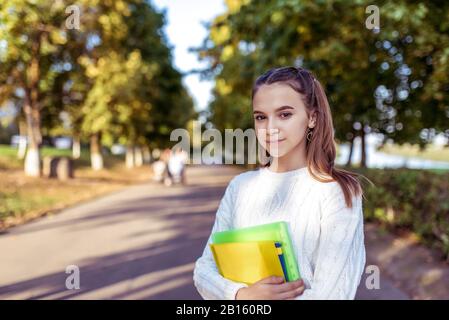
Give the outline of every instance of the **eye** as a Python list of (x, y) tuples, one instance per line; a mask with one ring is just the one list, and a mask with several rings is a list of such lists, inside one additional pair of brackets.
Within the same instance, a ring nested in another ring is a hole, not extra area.
[(285, 113), (281, 113), (281, 118), (287, 118), (291, 116), (292, 114), (288, 112), (283, 112)]
[(257, 115), (257, 117), (256, 115), (254, 119), (258, 121), (265, 119), (265, 117), (261, 115)]

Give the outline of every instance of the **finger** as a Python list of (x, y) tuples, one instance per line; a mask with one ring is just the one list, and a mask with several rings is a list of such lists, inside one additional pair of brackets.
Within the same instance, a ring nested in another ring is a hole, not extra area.
[(267, 284), (279, 284), (283, 282), (283, 279), (281, 277), (271, 276), (266, 278), (265, 278), (259, 281), (258, 283)]
[(300, 295), (303, 294), (304, 290), (304, 287), (300, 287), (294, 290), (289, 291), (280, 293), (280, 294), (283, 298), (284, 299), (295, 298)]
[(297, 295), (298, 294), (299, 295), (303, 294), (304, 290), (305, 290), (305, 286), (302, 286), (300, 287), (296, 290)]
[(292, 282), (289, 282), (281, 284), (276, 286), (275, 291), (279, 293), (285, 292), (292, 291), (304, 285), (302, 281), (296, 281)]
[(294, 300), (297, 295), (291, 292), (286, 292), (288, 293), (281, 293), (279, 296), (281, 300)]
[(304, 289), (304, 287), (301, 287), (297, 289), (292, 291), (281, 293), (280, 294), (281, 299), (286, 300), (293, 300), (297, 297), (303, 293)]

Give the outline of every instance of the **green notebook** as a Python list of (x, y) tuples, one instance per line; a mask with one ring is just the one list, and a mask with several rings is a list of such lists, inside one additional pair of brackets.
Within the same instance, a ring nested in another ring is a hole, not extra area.
[(260, 225), (251, 227), (229, 230), (228, 231), (216, 232), (212, 234), (212, 243), (216, 244), (234, 242), (262, 241), (265, 240), (273, 240), (281, 243), (283, 253), (287, 271), (286, 278), (288, 282), (295, 281), (301, 278), (295, 254), (294, 255), (293, 247), (288, 228), (287, 222), (283, 221), (273, 223)]

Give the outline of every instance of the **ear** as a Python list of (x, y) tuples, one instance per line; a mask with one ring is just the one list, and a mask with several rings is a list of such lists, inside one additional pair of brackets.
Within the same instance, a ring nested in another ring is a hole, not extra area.
[(314, 128), (316, 124), (316, 120), (317, 116), (315, 111), (312, 111), (310, 118), (309, 116), (308, 127), (310, 128)]

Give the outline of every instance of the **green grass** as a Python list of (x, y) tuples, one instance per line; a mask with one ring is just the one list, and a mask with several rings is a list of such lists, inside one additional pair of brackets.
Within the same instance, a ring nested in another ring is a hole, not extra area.
[(43, 196), (39, 194), (30, 195), (15, 191), (16, 192), (0, 192), (0, 220), (4, 219), (10, 216), (20, 217), (36, 208), (46, 207), (50, 207), (57, 203), (59, 199), (56, 197)]
[(428, 146), (425, 150), (421, 151), (418, 146), (407, 144), (402, 145), (386, 145), (381, 149), (379, 151), (384, 153), (409, 157), (413, 157), (430, 160), (438, 161), (442, 161), (449, 162), (449, 148), (447, 147), (443, 148), (443, 147)]
[[(23, 160), (17, 159), (17, 153), (18, 149), (9, 145), (0, 145), (0, 169), (19, 169), (23, 167)], [(59, 156), (71, 157), (73, 152), (69, 149), (57, 149), (53, 147), (45, 146), (41, 148), (41, 158), (48, 156), (58, 157)], [(74, 161), (75, 168), (82, 168), (90, 166), (90, 154), (88, 149), (84, 148), (81, 150), (81, 154), (80, 158)], [(112, 167), (124, 161), (124, 157), (109, 154), (105, 154), (104, 157), (105, 167), (108, 168)]]
[[(0, 230), (8, 226), (15, 225), (49, 212), (74, 204), (137, 182), (146, 181), (150, 178), (150, 171), (147, 165), (130, 170), (125, 167), (124, 156), (117, 156), (109, 154), (104, 155), (105, 170), (95, 171), (90, 168), (90, 155), (88, 149), (82, 149), (80, 158), (74, 160), (75, 178), (66, 181), (44, 178), (38, 179), (25, 176), (23, 170), (23, 160), (17, 159), (17, 149), (7, 145), (0, 145)], [(71, 157), (71, 150), (62, 150), (44, 146), (41, 150), (41, 158), (48, 156), (64, 156)]]
[(18, 159), (17, 158), (17, 149), (11, 147), (7, 145), (0, 145), (0, 169), (13, 169), (20, 168), (22, 165), (22, 161)]

